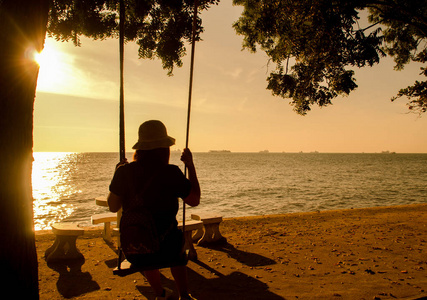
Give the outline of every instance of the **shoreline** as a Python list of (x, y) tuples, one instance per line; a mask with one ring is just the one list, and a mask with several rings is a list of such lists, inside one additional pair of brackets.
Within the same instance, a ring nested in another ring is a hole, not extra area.
[[(231, 217), (223, 217), (223, 220), (246, 219), (280, 217), (285, 217), (295, 215), (299, 215), (310, 214), (346, 211), (361, 210), (391, 209), (395, 207), (408, 207), (420, 205), (427, 205), (427, 203), (416, 203), (412, 204), (401, 204), (381, 206), (354, 208), (331, 209), (327, 209), (312, 211), (292, 212), (276, 214), (256, 215), (241, 216)], [(83, 228), (86, 230), (100, 230), (102, 227), (102, 225), (81, 225), (84, 223), (80, 221), (68, 221), (64, 220), (59, 222), (68, 222), (78, 224), (78, 226)], [(51, 229), (41, 229), (39, 230), (34, 230), (35, 234), (51, 233)], [(202, 211), (198, 213), (205, 214), (203, 213), (209, 214), (211, 213)], [(177, 216), (177, 220), (181, 222), (182, 218)], [(113, 227), (116, 225), (113, 221), (112, 225)], [(90, 221), (85, 222), (90, 224)]]
[[(206, 247), (195, 246), (200, 261), (188, 263), (190, 287), (192, 293), (198, 300), (257, 299), (419, 299), (427, 296), (427, 203), (356, 209), (334, 210), (273, 215), (226, 218), (220, 226), (220, 231), (227, 238), (228, 244)], [(55, 236), (48, 230), (36, 231), (36, 242), (39, 266), (40, 299), (155, 299), (151, 289), (141, 273), (137, 273), (122, 277), (113, 275), (112, 270), (116, 264), (116, 239), (108, 246), (101, 237), (101, 229), (88, 227), (83, 236), (77, 239), (77, 246), (85, 258), (84, 264), (77, 265), (70, 263), (65, 266), (48, 266), (43, 258), (44, 252), (53, 242)], [(162, 270), (164, 284), (176, 291), (169, 269)]]

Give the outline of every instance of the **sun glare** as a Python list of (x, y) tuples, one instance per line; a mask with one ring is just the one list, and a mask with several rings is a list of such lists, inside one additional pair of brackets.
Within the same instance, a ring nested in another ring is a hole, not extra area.
[(56, 67), (60, 62), (60, 55), (58, 51), (50, 44), (46, 44), (42, 52), (34, 54), (34, 58), (35, 60), (39, 65), (42, 69), (55, 69), (55, 65)]
[(47, 54), (45, 53), (49, 51), (44, 50), (40, 53), (36, 52), (34, 55), (34, 59), (38, 64), (40, 66), (44, 65), (48, 63)]
[(34, 59), (40, 66), (37, 86), (37, 90), (41, 91), (52, 92), (59, 92), (58, 89), (67, 85), (67, 75), (69, 66), (66, 55), (58, 50), (52, 42), (46, 42), (43, 51), (34, 55)]

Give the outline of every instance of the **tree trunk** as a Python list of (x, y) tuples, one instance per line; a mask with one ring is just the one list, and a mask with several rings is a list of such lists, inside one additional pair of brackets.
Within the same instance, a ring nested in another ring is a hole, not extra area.
[(0, 152), (0, 226), (1, 230), (0, 239), (0, 265), (3, 276), (1, 281), (2, 293), (11, 294), (16, 299), (39, 299), (38, 282), (38, 269), (34, 230), (31, 179), (33, 136), (33, 113), (35, 94), (38, 72), (38, 66), (31, 57), (31, 49), (42, 50), (44, 44), (49, 6), (49, 0), (0, 0)]

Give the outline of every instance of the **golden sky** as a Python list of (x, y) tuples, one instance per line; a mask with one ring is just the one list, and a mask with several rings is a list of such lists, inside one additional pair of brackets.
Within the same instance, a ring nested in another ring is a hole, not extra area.
[[(242, 37), (235, 34), (231, 24), (240, 16), (241, 8), (231, 6), (231, 0), (226, 0), (201, 15), (205, 29), (201, 42), (196, 44), (190, 136), (190, 148), (196, 152), (227, 149), (236, 152), (257, 152), (263, 150), (274, 152), (311, 152), (378, 152), (385, 151), (427, 153), (427, 115), (420, 116), (408, 112), (405, 98), (391, 104), (390, 99), (398, 90), (411, 84), (417, 79), (421, 80), (419, 65), (409, 65), (402, 71), (394, 71), (392, 59), (386, 59), (374, 67), (356, 70), (358, 89), (349, 96), (336, 99), (334, 105), (320, 109), (316, 107), (305, 116), (297, 115), (289, 104), (289, 100), (272, 96), (270, 91), (266, 90), (266, 79), (272, 68), (268, 63), (268, 57), (262, 52), (255, 54), (241, 49)], [(87, 152), (118, 152), (118, 130), (119, 69), (118, 40), (93, 41), (83, 38), (81, 47), (76, 47), (71, 43), (62, 43), (47, 38), (45, 50), (50, 62), (41, 62), (34, 114), (34, 151)], [(185, 137), (189, 74), (189, 55), (184, 59), (184, 67), (175, 69), (174, 76), (168, 77), (159, 60), (140, 60), (137, 56), (137, 45), (128, 43), (125, 48), (125, 102), (126, 150), (130, 151), (137, 138), (138, 125), (149, 119), (158, 119), (164, 122), (170, 135), (177, 139), (177, 145), (172, 149), (182, 149), (185, 144)]]

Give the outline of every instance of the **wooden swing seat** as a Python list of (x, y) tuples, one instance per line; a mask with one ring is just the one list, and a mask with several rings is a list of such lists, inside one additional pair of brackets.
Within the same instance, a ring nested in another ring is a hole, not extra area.
[[(203, 222), (197, 220), (185, 221), (185, 227), (184, 238), (185, 240), (183, 249), (186, 256), (188, 260), (197, 260), (197, 253), (195, 248), (193, 244), (192, 235), (194, 230), (201, 230), (203, 227)], [(119, 247), (118, 267), (113, 270), (113, 275), (124, 276), (137, 272), (149, 270), (149, 268), (136, 267), (132, 265), (129, 261), (125, 260), (121, 261), (122, 257), (122, 253)], [(156, 266), (156, 269), (160, 269), (169, 267), (173, 267), (175, 265), (167, 264), (169, 265)], [(178, 228), (182, 230), (183, 228), (182, 223), (179, 221)]]

